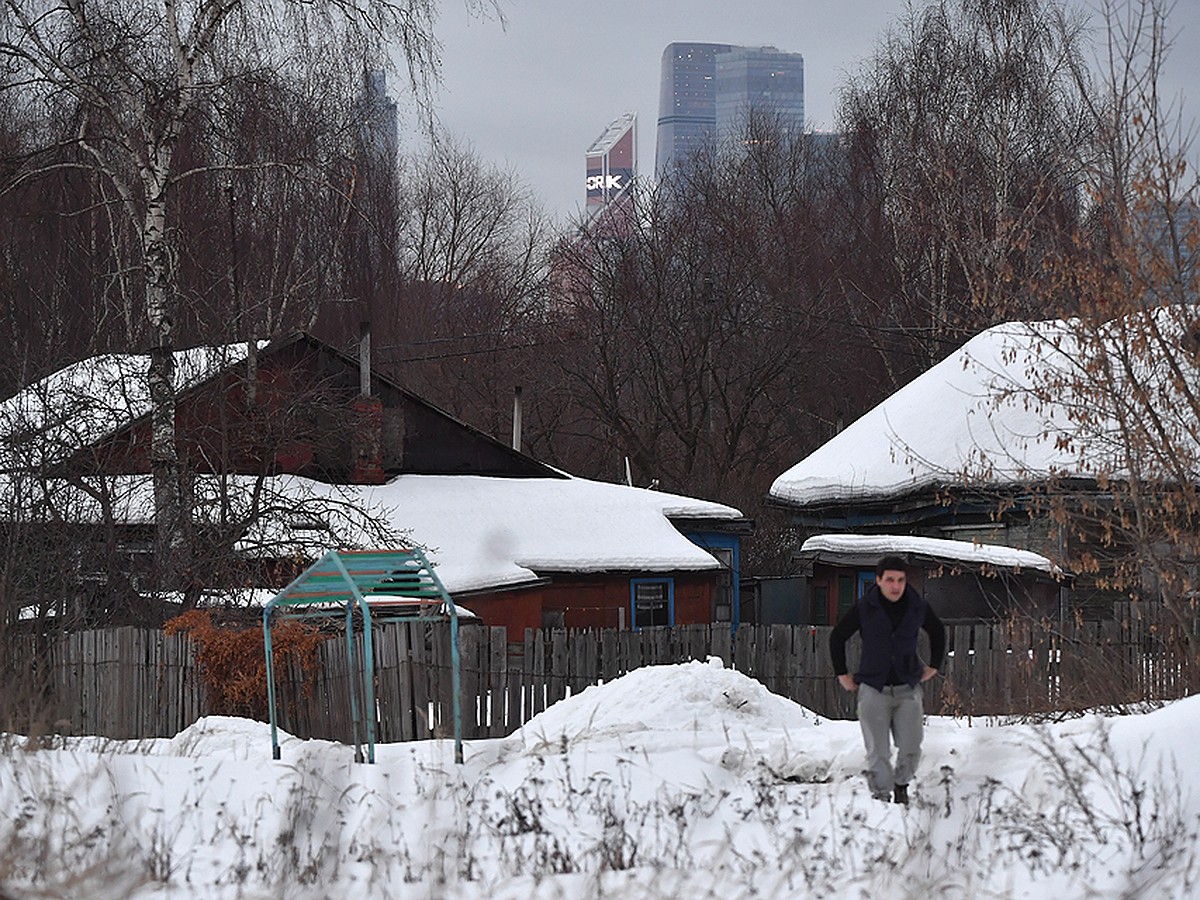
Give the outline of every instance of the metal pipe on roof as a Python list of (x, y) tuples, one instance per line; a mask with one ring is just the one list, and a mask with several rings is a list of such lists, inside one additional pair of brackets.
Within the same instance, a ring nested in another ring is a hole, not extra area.
[(522, 432), (522, 390), (521, 386), (516, 386), (514, 390), (512, 432), (512, 448), (519, 452), (521, 448)]
[(361, 396), (371, 396), (371, 327), (369, 321), (364, 321), (360, 323), (359, 348), (360, 390)]

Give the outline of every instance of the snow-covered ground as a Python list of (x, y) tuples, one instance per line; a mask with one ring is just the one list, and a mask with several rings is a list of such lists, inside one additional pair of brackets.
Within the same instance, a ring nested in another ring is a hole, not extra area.
[(73, 738), (49, 748), (9, 735), (0, 764), (0, 895), (92, 898), (277, 897), (463, 898), (470, 900), (522, 900), (526, 898), (959, 897), (1186, 897), (1197, 891), (1200, 800), (1193, 753), (1200, 744), (1200, 698), (1190, 698), (1144, 714), (1112, 718), (1091, 715), (1043, 726), (931, 718), (910, 808), (872, 801), (861, 778), (862, 750), (857, 723), (825, 720), (716, 662), (645, 668), (556, 704), (509, 738), (468, 743), (461, 768), (446, 741), (378, 746), (376, 765), (354, 764), (350, 747), (285, 737), (280, 762), (271, 760), (268, 726), (248, 720), (207, 717), (173, 738), (136, 742)]

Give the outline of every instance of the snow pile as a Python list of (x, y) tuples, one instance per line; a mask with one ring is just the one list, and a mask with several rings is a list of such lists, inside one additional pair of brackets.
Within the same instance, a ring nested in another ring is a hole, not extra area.
[(1200, 799), (1190, 753), (1200, 740), (1200, 698), (1190, 698), (1149, 714), (1114, 719), (1093, 715), (1050, 726), (990, 726), (932, 717), (910, 808), (873, 801), (863, 783), (861, 735), (855, 722), (824, 720), (718, 664), (697, 662), (641, 669), (554, 705), (509, 738), (469, 742), (460, 768), (448, 740), (379, 746), (376, 766), (357, 764), (346, 745), (282, 736), (282, 760), (272, 761), (267, 724), (210, 716), (171, 739), (122, 742), (79, 737), (45, 746), (10, 735), (0, 765), (0, 894), (107, 898), (356, 896), (482, 900), (577, 898), (909, 897), (1186, 896), (1200, 876), (1197, 854)]
[(610, 683), (587, 688), (578, 695), (557, 703), (530, 720), (516, 735), (527, 742), (531, 735), (560, 737), (572, 743), (626, 733), (664, 732), (672, 734), (709, 730), (749, 732), (772, 728), (811, 726), (816, 714), (770, 691), (760, 683), (724, 666), (718, 657), (706, 663), (695, 661), (683, 664), (640, 668)]

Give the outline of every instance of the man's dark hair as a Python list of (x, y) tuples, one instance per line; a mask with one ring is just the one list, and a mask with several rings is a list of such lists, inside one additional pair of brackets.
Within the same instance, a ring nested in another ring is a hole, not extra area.
[(875, 573), (877, 577), (882, 577), (885, 571), (899, 571), (907, 573), (909, 568), (907, 560), (903, 556), (895, 555), (887, 555), (880, 559), (875, 568)]

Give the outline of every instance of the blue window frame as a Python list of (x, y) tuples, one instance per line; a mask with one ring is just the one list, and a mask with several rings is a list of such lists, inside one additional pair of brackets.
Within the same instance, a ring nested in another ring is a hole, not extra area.
[(631, 580), (630, 598), (631, 625), (634, 630), (645, 627), (670, 626), (675, 624), (674, 595), (674, 581), (670, 578), (636, 578)]
[(859, 571), (858, 576), (857, 597), (861, 598), (876, 581), (876, 574), (872, 571)]

